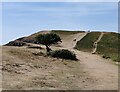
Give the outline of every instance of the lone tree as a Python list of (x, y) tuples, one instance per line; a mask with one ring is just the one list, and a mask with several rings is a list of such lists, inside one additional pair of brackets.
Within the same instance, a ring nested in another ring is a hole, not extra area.
[(36, 39), (40, 45), (41, 44), (42, 44), (46, 46), (47, 53), (48, 52), (50, 52), (51, 48), (50, 50), (50, 45), (55, 44), (59, 42), (62, 42), (60, 37), (56, 34), (52, 33), (48, 33), (46, 34), (41, 34), (37, 36), (36, 35)]

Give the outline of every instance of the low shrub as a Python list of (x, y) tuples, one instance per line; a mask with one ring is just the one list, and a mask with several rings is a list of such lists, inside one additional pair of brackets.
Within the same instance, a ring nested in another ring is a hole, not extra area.
[(53, 57), (65, 59), (73, 60), (77, 60), (76, 55), (76, 54), (68, 50), (64, 49), (60, 50), (58, 50), (50, 52), (50, 54), (49, 55)]

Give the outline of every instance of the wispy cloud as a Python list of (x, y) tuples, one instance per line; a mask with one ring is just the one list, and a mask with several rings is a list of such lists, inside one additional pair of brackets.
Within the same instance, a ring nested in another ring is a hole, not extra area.
[[(13, 16), (25, 16), (32, 15), (32, 16), (37, 14), (46, 13), (48, 14), (49, 12), (49, 15), (56, 15), (54, 14), (67, 15), (72, 14), (72, 15), (76, 14), (76, 16), (90, 15), (103, 14), (111, 13), (117, 10), (117, 6), (116, 6), (111, 3), (112, 4), (108, 3), (97, 3), (99, 4), (93, 3), (88, 3), (88, 6), (87, 3), (63, 3), (65, 4), (59, 3), (61, 4), (57, 6), (55, 5), (51, 6), (50, 4), (50, 6), (45, 3), (39, 3), (39, 5), (35, 3), (36, 6), (32, 6), (31, 3), (3, 3), (3, 6), (4, 10), (5, 10), (11, 13), (8, 13)], [(55, 4), (57, 4), (56, 2)], [(101, 6), (102, 4), (102, 8)]]

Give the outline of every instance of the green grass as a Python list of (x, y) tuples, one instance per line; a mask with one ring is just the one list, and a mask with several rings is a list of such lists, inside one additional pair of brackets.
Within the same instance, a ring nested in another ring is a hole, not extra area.
[(101, 54), (106, 57), (110, 57), (113, 61), (120, 61), (118, 58), (118, 46), (120, 46), (120, 42), (119, 44), (118, 39), (120, 38), (120, 34), (116, 33), (111, 33), (113, 32), (109, 33), (105, 33), (102, 38), (100, 42), (98, 44), (97, 53), (100, 54)]
[(89, 52), (92, 51), (93, 47), (93, 43), (98, 39), (101, 33), (99, 32), (92, 32), (88, 33), (81, 41), (78, 41), (75, 47), (75, 49), (76, 49)]
[[(97, 50), (97, 54), (99, 54), (103, 56), (105, 58), (109, 58), (113, 60), (114, 61), (120, 62), (120, 57), (118, 55), (119, 51), (118, 53), (118, 46), (120, 46), (119, 39), (120, 41), (120, 34), (111, 32), (106, 32), (101, 39), (101, 40), (98, 44)], [(100, 32), (90, 32), (92, 33), (88, 33), (87, 36), (86, 36), (80, 41), (78, 41), (75, 47), (77, 49), (82, 51), (86, 51), (88, 52), (92, 51), (93, 47), (93, 43), (97, 40), (100, 34)]]

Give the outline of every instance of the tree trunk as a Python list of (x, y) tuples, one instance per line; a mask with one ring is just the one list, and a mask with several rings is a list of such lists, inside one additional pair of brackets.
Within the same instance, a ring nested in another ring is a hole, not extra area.
[(51, 50), (47, 44), (46, 47), (47, 52), (50, 52)]

